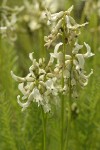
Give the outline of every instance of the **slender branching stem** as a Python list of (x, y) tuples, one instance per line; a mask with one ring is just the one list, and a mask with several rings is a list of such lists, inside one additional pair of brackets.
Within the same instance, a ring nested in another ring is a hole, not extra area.
[[(47, 118), (47, 114), (45, 114), (42, 106), (41, 105), (42, 117), (43, 131), (43, 145), (42, 143), (43, 147), (43, 150), (46, 150), (46, 126)], [(40, 51), (41, 49), (40, 54), (42, 58), (42, 59), (46, 57), (46, 54), (44, 53), (46, 53), (44, 45), (44, 28), (41, 28), (40, 31), (40, 38), (41, 44)]]
[[(62, 93), (61, 102), (61, 150), (63, 150), (64, 140), (64, 96)], [(66, 48), (65, 41), (65, 32), (63, 32), (63, 69), (64, 71), (65, 63), (65, 52)], [(62, 73), (62, 89), (64, 87), (64, 83), (63, 72)]]
[(43, 109), (41, 105), (42, 116), (42, 120), (43, 128), (43, 150), (46, 150), (46, 125), (47, 115), (45, 114)]
[[(70, 71), (70, 78), (69, 78), (69, 101), (68, 101), (68, 122), (67, 122), (67, 133), (66, 133), (65, 145), (64, 145), (64, 150), (68, 150), (69, 136), (70, 135), (70, 130), (71, 130), (70, 127), (71, 126), (71, 71)], [(71, 69), (72, 70), (72, 69)]]

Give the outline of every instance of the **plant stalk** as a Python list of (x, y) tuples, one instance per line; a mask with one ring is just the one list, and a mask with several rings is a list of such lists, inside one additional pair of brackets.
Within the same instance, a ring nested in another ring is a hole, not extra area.
[(45, 58), (46, 57), (46, 53), (44, 45), (44, 28), (41, 28), (39, 32), (40, 32), (40, 44), (41, 42), (40, 47), (40, 55), (43, 59), (43, 56)]
[[(61, 150), (63, 150), (64, 144), (64, 100), (65, 98), (63, 94), (62, 93), (61, 102)], [(63, 69), (64, 71), (65, 63), (65, 52), (66, 48), (65, 39), (65, 33), (63, 30), (63, 40), (62, 38), (63, 42)], [(63, 70), (62, 73), (62, 89), (64, 87), (64, 83)], [(63, 24), (63, 26), (64, 26), (64, 25)]]
[(42, 120), (43, 128), (43, 150), (46, 150), (46, 123), (47, 115), (45, 114), (43, 109), (41, 105), (42, 116)]
[(64, 150), (68, 150), (69, 138), (70, 133), (71, 119), (71, 70), (70, 72), (69, 85), (69, 95), (68, 108), (68, 117), (67, 128), (67, 132), (65, 140)]

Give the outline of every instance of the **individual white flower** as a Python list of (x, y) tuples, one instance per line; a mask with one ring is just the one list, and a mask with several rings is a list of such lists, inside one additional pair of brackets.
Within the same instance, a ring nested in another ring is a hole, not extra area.
[(43, 98), (38, 89), (35, 87), (32, 92), (32, 94), (35, 102), (36, 101), (38, 104), (39, 107), (42, 103), (43, 99)]
[(33, 56), (34, 52), (30, 53), (29, 52), (29, 57), (33, 64), (30, 68), (31, 71), (33, 68), (35, 69), (39, 67), (39, 65), (37, 61), (36, 62), (36, 58), (35, 60)]
[(18, 89), (23, 93), (21, 94), (26, 95), (26, 91), (27, 92), (24, 87), (24, 83), (20, 83), (18, 86)]
[(83, 54), (76, 54), (75, 57), (77, 58), (78, 62), (77, 66), (76, 64), (76, 69), (78, 70), (82, 69), (80, 70), (84, 69), (85, 60), (84, 59)]
[(83, 48), (83, 45), (80, 45), (76, 42), (75, 41), (75, 46), (72, 51), (73, 54), (76, 54), (80, 51), (79, 50)]
[(59, 43), (55, 46), (54, 53), (50, 53), (50, 55), (52, 59), (55, 58), (57, 59), (58, 63), (62, 62), (63, 58), (63, 53), (62, 52), (58, 52), (59, 48), (63, 43), (61, 42)]
[(61, 28), (63, 21), (63, 19), (60, 19), (56, 25), (52, 30), (51, 33), (53, 34), (57, 34), (58, 33), (60, 28)]
[(61, 18), (64, 14), (64, 11), (60, 11), (60, 12), (52, 14), (51, 15), (51, 21), (56, 21)]
[(50, 53), (51, 56), (55, 58), (57, 58), (58, 54), (58, 51), (59, 47), (64, 43), (61, 42), (59, 43), (55, 46), (54, 53)]
[(39, 79), (40, 81), (44, 81), (45, 77), (45, 74), (41, 75), (40, 74)]
[(56, 34), (51, 34), (48, 36), (44, 36), (44, 41), (46, 42), (44, 46), (48, 46), (46, 47), (49, 48), (51, 46), (52, 42), (56, 40), (57, 38), (58, 40), (58, 37), (62, 34), (58, 33)]
[(64, 12), (65, 11), (61, 11), (57, 13), (51, 14), (50, 11), (46, 11), (46, 15), (48, 19), (48, 25), (51, 24), (52, 20), (53, 22), (57, 21), (62, 18), (64, 14), (70, 15), (71, 12), (73, 8), (73, 6), (71, 6), (68, 10)]
[(83, 81), (84, 79), (83, 84), (85, 87), (88, 83), (88, 79), (93, 73), (93, 69), (91, 69), (91, 71), (87, 76), (85, 75), (81, 72), (80, 71), (80, 76)]
[(45, 84), (46, 84), (47, 91), (51, 93), (51, 94), (56, 96), (58, 94), (58, 90), (56, 88), (54, 84), (55, 84), (56, 80), (56, 78), (51, 79), (47, 80)]
[(69, 16), (66, 15), (66, 21), (67, 25), (66, 23), (67, 28), (71, 30), (75, 30), (81, 27), (83, 27), (88, 24), (88, 22), (81, 24), (77, 24), (73, 18)]
[(45, 62), (45, 58), (39, 58), (39, 67), (43, 67), (42, 66)]
[[(65, 67), (69, 72), (71, 68), (71, 64), (72, 60), (71, 62), (72, 57), (70, 55), (69, 59), (70, 58), (69, 60), (65, 60)], [(65, 57), (65, 59), (66, 59), (66, 58)]]
[(11, 75), (14, 80), (18, 82), (25, 82), (26, 81), (25, 78), (22, 78), (17, 76), (12, 72), (14, 71), (11, 71)]
[(52, 21), (56, 21), (61, 18), (64, 14), (64, 12), (62, 11), (58, 13), (51, 14), (51, 12), (47, 10), (46, 11), (46, 16), (48, 20), (47, 24), (50, 25)]
[(90, 46), (86, 43), (84, 41), (84, 45), (85, 45), (87, 49), (87, 53), (86, 53), (82, 55), (86, 58), (96, 55), (95, 54), (91, 52), (91, 50)]
[(29, 106), (31, 101), (29, 99), (27, 102), (23, 103), (20, 101), (20, 95), (17, 96), (18, 104), (22, 107), (22, 111), (23, 111)]

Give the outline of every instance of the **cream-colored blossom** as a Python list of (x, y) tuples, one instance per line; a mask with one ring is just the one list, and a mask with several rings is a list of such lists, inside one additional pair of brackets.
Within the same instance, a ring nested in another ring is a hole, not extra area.
[[(67, 83), (66, 81), (64, 84), (68, 84), (68, 78), (69, 79), (71, 76), (71, 86), (73, 87), (78, 85), (79, 83), (81, 87), (87, 86), (86, 85), (88, 84), (88, 81), (89, 77), (93, 74), (93, 69), (91, 69), (91, 71), (87, 76), (85, 73), (84, 67), (85, 63), (85, 59), (90, 57), (94, 55), (91, 51), (89, 45), (86, 45), (87, 47), (88, 48), (86, 53), (85, 54), (79, 53), (79, 50), (83, 48), (83, 45), (79, 45), (78, 43), (75, 43), (75, 47), (72, 50), (73, 55), (72, 56), (70, 55), (65, 54), (65, 62), (63, 62), (63, 58), (61, 63), (59, 63), (59, 55), (57, 54), (63, 53), (59, 49), (62, 44), (61, 42), (59, 43), (55, 46), (54, 53), (50, 53), (51, 57), (52, 57), (57, 60), (57, 62), (56, 67), (54, 71), (57, 72), (58, 79), (59, 78), (61, 78), (63, 73), (63, 78), (66, 79), (67, 79)], [(73, 93), (73, 97), (77, 97), (78, 95), (75, 89), (75, 88), (72, 89)]]
[[(54, 24), (51, 31), (50, 35), (44, 37), (45, 43), (46, 41), (45, 46), (47, 46), (49, 48), (55, 40), (59, 38), (59, 37), (63, 35), (63, 32), (65, 32), (65, 38), (67, 41), (65, 42), (70, 43), (79, 36), (80, 32), (80, 28), (83, 27), (88, 24), (88, 22), (81, 24), (76, 23), (76, 22), (70, 15), (73, 8), (73, 6), (72, 6), (66, 11), (61, 11), (57, 13), (51, 14), (48, 10), (46, 14), (49, 26), (52, 22)], [(78, 46), (80, 45), (75, 45)]]
[(44, 59), (39, 59), (39, 61), (38, 61), (33, 57), (33, 53), (31, 53), (30, 52), (29, 57), (32, 62), (32, 66), (29, 68), (29, 72), (27, 76), (26, 74), (26, 77), (19, 77), (14, 74), (12, 70), (11, 72), (12, 78), (19, 83), (18, 86), (18, 88), (23, 95), (22, 97), (22, 101), (21, 103), (20, 96), (17, 97), (19, 105), (22, 107), (22, 111), (26, 109), (31, 103), (32, 102), (36, 102), (39, 108), (40, 104), (41, 105), (46, 113), (50, 111), (51, 110), (51, 106), (50, 106), (52, 102), (49, 101), (50, 97), (56, 97), (58, 94), (58, 89), (56, 85), (57, 83), (57, 79), (53, 73), (53, 69), (49, 67), (49, 62), (46, 64)]
[(96, 55), (91, 52), (91, 48), (88, 44), (84, 42), (84, 44), (86, 47), (87, 51), (84, 55), (85, 59), (86, 58)]
[(80, 51), (79, 50), (83, 48), (83, 45), (80, 45), (76, 42), (75, 41), (75, 46), (72, 51), (73, 54), (76, 54)]
[[(80, 89), (78, 87), (84, 88), (88, 83), (89, 78), (93, 73), (93, 69), (91, 69), (91, 71), (87, 76), (85, 69), (85, 60), (93, 56), (94, 55), (91, 51), (91, 50), (90, 46), (86, 43), (84, 41), (85, 49), (86, 47), (86, 52), (81, 51), (82, 48), (84, 48), (83, 45), (78, 44), (77, 40), (75, 40), (75, 36), (79, 34), (80, 32), (80, 27), (84, 27), (87, 23), (85, 23), (81, 25), (77, 24), (74, 19), (70, 16), (70, 14), (73, 8), (73, 6), (66, 11), (62, 11), (58, 13), (52, 14), (48, 12), (47, 17), (48, 17), (50, 22), (52, 22), (52, 21), (56, 23), (55, 27), (53, 28), (50, 35), (45, 37), (46, 42), (45, 46), (50, 47), (50, 46), (54, 40), (58, 38), (58, 36), (63, 34), (64, 31), (64, 38), (63, 42), (58, 42), (60, 43), (56, 44), (53, 52), (49, 54), (50, 57), (48, 61), (44, 58), (39, 58), (38, 62), (34, 57), (34, 53), (30, 53), (29, 55), (30, 61), (31, 59), (32, 64), (29, 68), (29, 73), (24, 77), (20, 77), (16, 76), (11, 70), (11, 74), (14, 80), (18, 82), (18, 88), (23, 95), (21, 100), (20, 101), (20, 96), (17, 97), (19, 105), (23, 108), (21, 109), (24, 110), (33, 102), (37, 103), (38, 107), (41, 106), (43, 107), (45, 113), (49, 113), (52, 109), (52, 105), (57, 104), (58, 104), (59, 99), (61, 94), (66, 95), (70, 92), (71, 92), (71, 97), (76, 98), (78, 98), (79, 93), (78, 89)], [(65, 50), (63, 53), (63, 48), (60, 46), (64, 46)], [(64, 44), (66, 38), (68, 41)], [(37, 4), (36, 9), (38, 9), (38, 5)], [(73, 41), (72, 43), (70, 42)]]
[(55, 87), (54, 85), (57, 79), (56, 78), (52, 78), (52, 79), (47, 80), (45, 84), (46, 84), (46, 88), (48, 91), (49, 92), (53, 95), (55, 96), (58, 95), (58, 91)]

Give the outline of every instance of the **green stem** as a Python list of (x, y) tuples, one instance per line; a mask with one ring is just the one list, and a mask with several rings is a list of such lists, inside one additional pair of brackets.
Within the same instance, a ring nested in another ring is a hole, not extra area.
[(41, 105), (42, 116), (42, 120), (43, 128), (43, 150), (46, 150), (46, 121), (47, 115), (45, 114), (43, 109)]
[(63, 144), (64, 138), (63, 134), (64, 132), (63, 133), (64, 125), (64, 95), (62, 95), (62, 98), (61, 101), (62, 99), (61, 104), (61, 150), (63, 150)]
[[(70, 132), (71, 118), (71, 77), (70, 75), (69, 84), (69, 95), (68, 108), (68, 116), (67, 129), (66, 140), (65, 138), (66, 142), (65, 140), (64, 150), (68, 150), (68, 145)], [(70, 74), (71, 74), (71, 73), (70, 72)]]
[[(64, 99), (65, 99), (64, 95), (62, 95), (61, 100), (61, 150), (63, 150), (64, 140)], [(63, 42), (63, 69), (64, 71), (65, 63), (65, 52), (66, 48), (65, 39), (65, 32), (63, 32), (63, 40), (62, 38)], [(63, 74), (63, 70), (62, 72), (62, 89), (64, 86), (64, 81)]]
[(40, 31), (40, 44), (41, 42), (40, 47), (40, 55), (43, 59), (43, 56), (45, 59), (46, 53), (44, 45), (44, 28), (41, 28)]
[[(47, 118), (47, 114), (45, 114), (42, 106), (41, 105), (42, 117), (43, 131), (43, 145), (42, 143), (43, 148), (41, 149), (46, 150), (46, 124)], [(41, 28), (40, 31), (40, 43), (41, 41), (40, 48), (40, 55), (42, 58), (42, 59), (46, 57), (46, 53), (44, 45), (44, 28)]]

